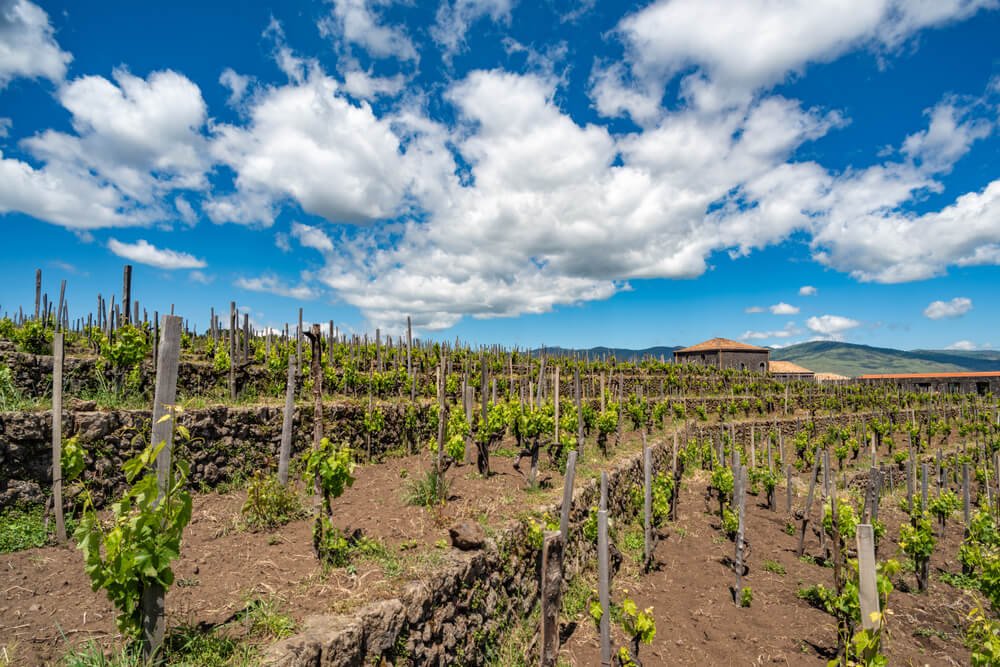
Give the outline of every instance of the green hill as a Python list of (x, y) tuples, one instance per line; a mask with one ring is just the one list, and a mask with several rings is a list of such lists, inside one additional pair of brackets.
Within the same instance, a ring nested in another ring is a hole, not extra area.
[(799, 344), (771, 351), (771, 359), (790, 361), (814, 371), (834, 373), (849, 376), (855, 376), (863, 374), (992, 371), (1000, 370), (1000, 354), (989, 351), (966, 352), (955, 350), (921, 350), (907, 351), (828, 341), (818, 341)]

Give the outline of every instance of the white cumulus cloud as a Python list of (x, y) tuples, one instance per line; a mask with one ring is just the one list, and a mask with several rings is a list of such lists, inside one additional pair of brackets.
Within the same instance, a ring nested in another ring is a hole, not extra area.
[(769, 310), (772, 314), (779, 315), (793, 315), (799, 313), (800, 308), (784, 302), (778, 302), (780, 303), (769, 306)]
[(199, 269), (207, 266), (206, 262), (190, 254), (167, 249), (158, 248), (145, 240), (141, 239), (134, 243), (125, 243), (112, 238), (108, 242), (108, 247), (111, 252), (118, 256), (135, 262), (169, 270), (180, 269)]
[(972, 309), (972, 303), (971, 299), (964, 297), (957, 297), (947, 301), (937, 300), (930, 303), (923, 311), (924, 316), (930, 319), (935, 320), (946, 318), (956, 318), (962, 316)]
[(845, 332), (860, 326), (861, 322), (847, 317), (827, 314), (816, 317), (810, 317), (806, 322), (806, 326), (812, 331), (822, 336), (836, 340), (840, 340)]
[(73, 55), (61, 50), (54, 37), (54, 31), (49, 21), (48, 14), (39, 6), (27, 0), (0, 0), (0, 91), (13, 79), (19, 77), (34, 78), (41, 77), (59, 83), (64, 77)]
[(273, 274), (267, 274), (257, 277), (239, 277), (234, 283), (235, 287), (251, 291), (268, 293), (299, 300), (310, 300), (318, 297), (318, 292), (307, 285), (301, 284), (297, 286), (288, 285)]
[(815, 296), (818, 292), (817, 288), (813, 286), (806, 285), (799, 288), (798, 293), (801, 296)]

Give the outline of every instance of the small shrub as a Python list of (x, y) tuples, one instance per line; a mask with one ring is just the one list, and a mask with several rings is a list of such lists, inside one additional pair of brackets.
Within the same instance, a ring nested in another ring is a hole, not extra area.
[(259, 471), (255, 471), (247, 489), (247, 498), (241, 509), (241, 515), (245, 526), (251, 530), (271, 530), (303, 516), (303, 507), (299, 496), (291, 487), (282, 485), (275, 475), (264, 475)]
[(765, 571), (775, 574), (782, 575), (786, 575), (786, 568), (780, 563), (776, 561), (772, 560), (765, 560), (762, 566)]
[(745, 608), (749, 608), (751, 605), (753, 597), (752, 590), (750, 587), (744, 587), (740, 592), (740, 597), (739, 602), (741, 607)]
[(436, 467), (431, 467), (421, 476), (412, 477), (407, 486), (404, 499), (407, 505), (419, 506), (429, 508), (442, 503), (448, 494), (449, 481), (444, 474), (438, 474)]

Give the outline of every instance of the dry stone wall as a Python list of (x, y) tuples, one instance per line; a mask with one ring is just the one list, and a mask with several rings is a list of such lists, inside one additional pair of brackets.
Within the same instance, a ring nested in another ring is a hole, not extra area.
[[(277, 407), (216, 407), (185, 411), (178, 419), (190, 431), (191, 441), (176, 443), (176, 454), (191, 464), (191, 480), (194, 485), (210, 487), (267, 468), (276, 458), (280, 441), (282, 410)], [(147, 410), (97, 411), (92, 409), (64, 413), (63, 434), (66, 438), (77, 436), (87, 451), (84, 477), (98, 507), (125, 489), (121, 463), (139, 452), (148, 440), (151, 415)], [(20, 503), (30, 504), (44, 501), (51, 482), (51, 411), (0, 413), (0, 509)], [(427, 403), (415, 406), (412, 428), (405, 426), (406, 407), (398, 404), (379, 405), (385, 417), (385, 427), (371, 439), (372, 457), (378, 458), (393, 450), (426, 442), (435, 432), (433, 413)], [(331, 438), (364, 450), (364, 406), (347, 401), (327, 404), (324, 408), (324, 432)], [(298, 406), (295, 411), (293, 440), (294, 454), (311, 444), (313, 416), (312, 406)]]

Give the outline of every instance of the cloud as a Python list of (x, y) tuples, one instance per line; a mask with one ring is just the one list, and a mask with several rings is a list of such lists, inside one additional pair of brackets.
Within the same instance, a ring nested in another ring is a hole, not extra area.
[(356, 98), (367, 100), (371, 100), (384, 96), (394, 97), (406, 86), (406, 79), (401, 73), (390, 77), (381, 77), (373, 76), (369, 73), (359, 70), (351, 70), (344, 73), (343, 89)]
[(880, 51), (896, 49), (919, 30), (967, 18), (982, 8), (995, 6), (994, 0), (947, 0), (936, 3), (902, 0), (796, 0), (778, 3), (767, 0), (746, 0), (735, 4), (726, 0), (659, 0), (621, 20), (616, 30), (626, 47), (626, 59), (631, 73), (629, 84), (641, 95), (659, 100), (665, 84), (680, 74), (681, 94), (702, 108), (713, 109), (744, 103), (754, 91), (785, 81), (791, 75), (801, 73), (809, 63), (830, 62), (851, 49), (865, 46)]
[(388, 120), (377, 118), (367, 103), (354, 104), (341, 93), (339, 83), (313, 67), (301, 82), (261, 88), (247, 105), (250, 122), (245, 126), (217, 124), (210, 150), (217, 161), (236, 172), (235, 194), (213, 198), (203, 207), (213, 221), (266, 226), (273, 224), (277, 202), (292, 197), (305, 211), (333, 222), (366, 224), (379, 219), (390, 218), (401, 212), (411, 176), (399, 137), (393, 131)]
[(752, 306), (744, 309), (744, 312), (748, 314), (757, 314), (765, 312), (765, 308), (758, 306)]
[(164, 195), (177, 189), (206, 189), (205, 173), (209, 166), (201, 129), (206, 120), (206, 109), (197, 86), (183, 76), (170, 71), (154, 72), (144, 79), (116, 69), (113, 82), (98, 76), (85, 76), (69, 82), (58, 90), (58, 100), (70, 113), (74, 135), (50, 129), (23, 140), (20, 145), (44, 166), (38, 167), (18, 159), (0, 157), (0, 212), (16, 211), (75, 230), (144, 225), (176, 217), (163, 201)]
[(464, 50), (466, 46), (465, 36), (470, 27), (480, 18), (489, 17), (492, 21), (510, 24), (511, 12), (514, 0), (443, 0), (438, 9), (435, 25), (431, 29), (431, 36), (442, 47), (445, 60), (449, 62), (451, 56)]
[(360, 46), (372, 56), (383, 58), (393, 57), (402, 60), (418, 60), (417, 52), (411, 40), (401, 28), (384, 25), (379, 15), (371, 7), (380, 3), (367, 0), (332, 0), (332, 13), (319, 22), (321, 35)]
[(118, 256), (135, 262), (169, 270), (182, 269), (199, 269), (207, 266), (206, 262), (189, 254), (168, 249), (160, 249), (143, 239), (131, 244), (121, 242), (116, 239), (112, 238), (108, 242), (108, 247), (111, 252)]
[(769, 310), (772, 314), (779, 315), (793, 315), (799, 313), (799, 308), (784, 302), (778, 302), (780, 303), (769, 306)]
[(815, 296), (818, 292), (817, 288), (807, 285), (799, 288), (798, 293), (801, 296)]
[(227, 100), (227, 104), (231, 107), (237, 107), (241, 104), (245, 97), (251, 81), (250, 77), (236, 73), (233, 69), (226, 67), (220, 76), (219, 83), (230, 90), (230, 94)]
[(946, 350), (968, 351), (985, 350), (993, 349), (991, 343), (986, 343), (979, 345), (971, 341), (965, 340), (959, 340), (945, 347)]
[(215, 280), (215, 276), (205, 274), (205, 273), (199, 270), (194, 270), (189, 273), (188, 278), (192, 282), (204, 285), (211, 285)]
[(946, 318), (956, 318), (962, 316), (973, 308), (971, 299), (964, 297), (957, 297), (947, 301), (936, 300), (930, 303), (923, 312), (924, 316), (930, 319), (935, 320)]
[(293, 287), (286, 284), (273, 274), (268, 274), (258, 277), (239, 277), (234, 283), (235, 287), (251, 291), (268, 293), (299, 300), (309, 300), (314, 299), (318, 296), (318, 292), (309, 286), (302, 284)]
[(54, 38), (54, 31), (44, 10), (38, 6), (26, 0), (0, 0), (0, 91), (15, 77), (45, 78), (57, 83), (61, 82), (72, 59), (72, 55), (61, 50)]
[(740, 337), (741, 340), (755, 340), (778, 339), (784, 339), (799, 335), (804, 332), (796, 326), (794, 322), (789, 322), (781, 330), (765, 331), (760, 331), (746, 330)]
[(0, 139), (8, 137), (10, 129), (12, 125), (12, 119), (5, 117), (0, 117)]
[(333, 244), (329, 237), (320, 229), (316, 227), (312, 227), (298, 222), (292, 222), (291, 236), (298, 240), (303, 247), (315, 249), (322, 253), (328, 253), (333, 251)]
[(292, 249), (289, 239), (289, 234), (282, 232), (277, 232), (274, 237), (275, 246), (284, 253), (289, 253)]
[(806, 326), (812, 331), (822, 336), (836, 340), (842, 339), (844, 333), (861, 325), (861, 322), (847, 317), (826, 314), (818, 317), (810, 317), (806, 322)]

